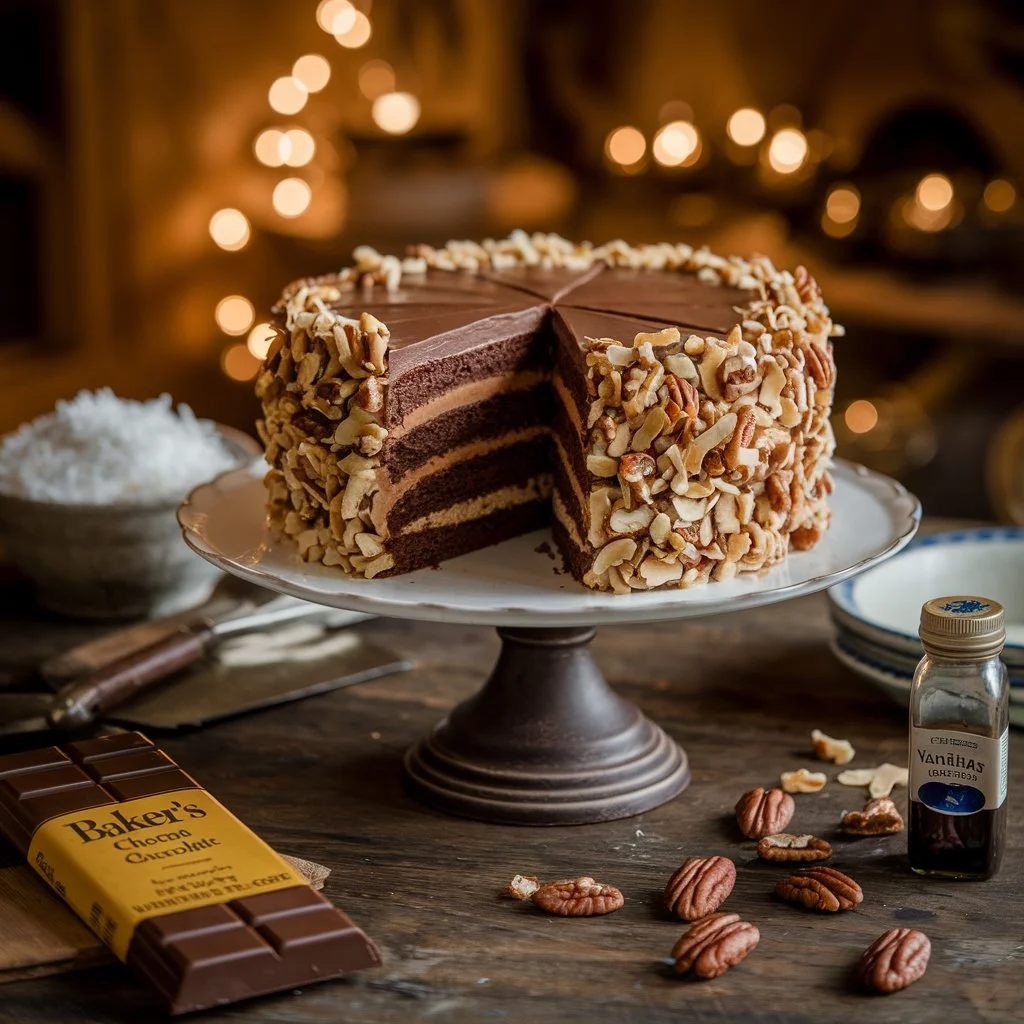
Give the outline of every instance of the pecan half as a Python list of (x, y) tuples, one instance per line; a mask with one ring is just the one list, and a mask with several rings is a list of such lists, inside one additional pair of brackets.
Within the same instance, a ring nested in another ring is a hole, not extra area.
[(672, 950), (671, 957), (675, 961), (674, 970), (681, 975), (691, 972), (698, 978), (709, 979), (717, 977), (742, 961), (758, 944), (760, 936), (756, 926), (741, 920), (737, 913), (716, 913), (702, 919), (690, 927), (678, 940)]
[(776, 894), (786, 901), (797, 903), (808, 909), (825, 912), (834, 912), (851, 909), (863, 901), (863, 893), (860, 887), (853, 879), (832, 867), (820, 866), (800, 870), (780, 881), (775, 888)]
[(826, 841), (809, 834), (799, 835), (783, 833), (763, 837), (757, 844), (757, 854), (762, 859), (775, 862), (810, 862), (824, 860), (832, 855), (832, 845)]
[(649, 454), (639, 452), (625, 454), (619, 461), (617, 471), (620, 485), (622, 489), (625, 508), (629, 510), (639, 505), (649, 504), (651, 499), (649, 483), (656, 475), (656, 462)]
[(524, 876), (516, 874), (502, 894), (506, 897), (521, 900), (529, 900), (540, 887), (537, 876)]
[(894, 834), (903, 831), (904, 822), (894, 802), (888, 796), (869, 800), (861, 811), (852, 811), (843, 816), (841, 827), (845, 833), (858, 836), (877, 836)]
[(671, 878), (666, 888), (664, 900), (667, 909), (683, 921), (695, 921), (716, 911), (732, 891), (736, 878), (736, 869), (732, 860), (723, 856), (713, 856), (708, 858), (694, 857), (688, 858)]
[(624, 906), (624, 899), (621, 892), (613, 886), (598, 883), (591, 877), (583, 876), (576, 879), (555, 881), (542, 886), (533, 893), (532, 900), (537, 907), (549, 913), (564, 916), (590, 916), (610, 913)]
[(790, 536), (790, 544), (795, 551), (804, 551), (812, 549), (820, 540), (822, 536), (822, 528), (815, 526), (805, 526), (794, 531)]
[(817, 792), (824, 788), (827, 783), (827, 776), (823, 773), (811, 772), (803, 767), (794, 771), (784, 772), (780, 776), (782, 788), (788, 793), (808, 793)]
[(742, 834), (748, 838), (755, 839), (781, 832), (791, 820), (795, 810), (795, 804), (792, 797), (779, 788), (766, 789), (758, 787), (744, 794), (737, 803), (735, 809), (736, 819)]
[(885, 932), (863, 953), (857, 969), (858, 978), (865, 987), (883, 993), (896, 992), (919, 980), (925, 973), (930, 957), (931, 948), (930, 939), (920, 931), (904, 928), (894, 928)]

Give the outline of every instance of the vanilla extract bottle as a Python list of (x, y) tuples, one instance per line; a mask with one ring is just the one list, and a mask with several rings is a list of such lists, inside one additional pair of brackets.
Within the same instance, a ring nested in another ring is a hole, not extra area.
[(967, 595), (933, 599), (922, 607), (920, 635), (925, 654), (916, 671), (911, 692), (908, 851), (911, 869), (919, 874), (959, 879), (985, 879), (998, 872), (1005, 839), (1007, 782), (1009, 692), (1007, 671), (1000, 657), (1005, 638), (1004, 610), (997, 602)]

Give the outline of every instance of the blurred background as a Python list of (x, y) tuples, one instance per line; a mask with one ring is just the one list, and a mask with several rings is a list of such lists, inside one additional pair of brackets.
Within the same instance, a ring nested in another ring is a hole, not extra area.
[(582, 238), (702, 242), (723, 253), (767, 252), (779, 265), (808, 264), (847, 335), (835, 348), (840, 371), (835, 418), (840, 453), (895, 475), (921, 495), (927, 513), (1024, 519), (1024, 113), (1024, 8), (1013, 0), (895, 0), (889, 3), (629, 0), (0, 0), (0, 433), (83, 388), (109, 384), (128, 398), (168, 391), (204, 415), (250, 429), (256, 410), (250, 383), (266, 343), (266, 312), (288, 279), (343, 266), (356, 243), (399, 252), (408, 242), (503, 234), (516, 226)]

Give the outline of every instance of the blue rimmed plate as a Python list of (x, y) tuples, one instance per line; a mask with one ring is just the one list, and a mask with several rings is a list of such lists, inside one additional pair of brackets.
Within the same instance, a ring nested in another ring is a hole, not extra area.
[(906, 657), (920, 658), (921, 649), (917, 633), (921, 605), (929, 599), (949, 594), (977, 594), (999, 601), (1007, 611), (1007, 640), (1003, 657), (1012, 674), (1024, 669), (1024, 527), (994, 527), (952, 531), (916, 539), (900, 554), (886, 562), (832, 588), (829, 592), (832, 616), (839, 627), (871, 643)]

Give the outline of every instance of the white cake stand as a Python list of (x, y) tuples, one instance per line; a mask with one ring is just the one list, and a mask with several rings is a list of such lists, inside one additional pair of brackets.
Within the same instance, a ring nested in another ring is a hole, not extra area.
[(880, 562), (904, 548), (920, 522), (920, 502), (895, 481), (842, 460), (836, 465), (832, 528), (813, 551), (795, 554), (767, 573), (691, 589), (613, 595), (587, 590), (562, 570), (546, 530), (531, 534), (407, 575), (367, 581), (301, 562), (290, 544), (274, 540), (265, 523), (262, 463), (231, 472), (195, 490), (178, 511), (185, 540), (197, 553), (228, 572), (268, 588), (321, 604), (400, 618), (497, 626), (503, 650), (487, 682), (476, 695), (458, 706), (405, 756), (406, 778), (416, 796), (443, 810), (489, 821), (526, 824), (571, 824), (623, 818), (655, 807), (678, 794), (690, 780), (686, 754), (663, 731), (610, 689), (588, 650), (596, 625), (703, 617), (772, 603), (822, 590)]

